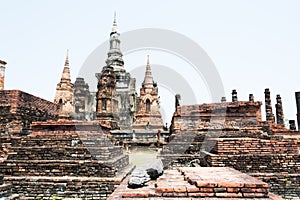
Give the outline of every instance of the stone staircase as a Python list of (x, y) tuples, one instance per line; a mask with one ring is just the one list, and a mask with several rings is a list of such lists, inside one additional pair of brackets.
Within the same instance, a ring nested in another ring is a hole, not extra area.
[(0, 174), (4, 175), (4, 184), (11, 184), (11, 191), (20, 195), (24, 199), (49, 198), (54, 198), (59, 197), (64, 198), (105, 199), (131, 170), (133, 167), (129, 163), (129, 158), (120, 146), (115, 146), (111, 141), (108, 132), (104, 130), (95, 122), (77, 122), (65, 120), (67, 121), (60, 121), (36, 122), (32, 124), (32, 133), (25, 137), (13, 139), (11, 147), (6, 159), (0, 164)]

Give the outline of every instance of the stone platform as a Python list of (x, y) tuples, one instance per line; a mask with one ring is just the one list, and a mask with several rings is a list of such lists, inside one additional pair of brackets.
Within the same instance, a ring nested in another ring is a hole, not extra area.
[(175, 199), (188, 199), (203, 198), (212, 200), (213, 199), (249, 199), (272, 200), (279, 200), (283, 198), (269, 193), (268, 184), (248, 175), (227, 167), (200, 167), (194, 168), (188, 167), (184, 167), (177, 170), (166, 170), (163, 175), (155, 181), (148, 182), (148, 185), (142, 188), (134, 189), (127, 188), (127, 183), (128, 179), (125, 179), (121, 184), (109, 198), (109, 200), (122, 199)]

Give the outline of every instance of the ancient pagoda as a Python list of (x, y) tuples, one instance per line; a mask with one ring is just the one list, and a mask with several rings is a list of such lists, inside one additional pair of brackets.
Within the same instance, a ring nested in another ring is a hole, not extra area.
[(149, 56), (148, 56), (145, 75), (140, 91), (140, 95), (138, 101), (138, 106), (136, 114), (136, 119), (134, 123), (133, 124), (133, 129), (135, 132), (148, 131), (157, 131), (161, 129), (163, 129), (163, 122), (159, 108), (159, 100), (157, 83), (154, 82), (152, 74), (150, 65)]
[(110, 47), (108, 53), (107, 52), (108, 57), (106, 60), (106, 65), (112, 67), (115, 74), (116, 80), (116, 96), (118, 103), (118, 107), (117, 114), (119, 118), (119, 126), (121, 130), (127, 130), (131, 129), (131, 127), (136, 109), (136, 98), (137, 96), (135, 88), (136, 83), (136, 79), (131, 77), (130, 73), (125, 70), (124, 66), (123, 55), (120, 48), (120, 34), (117, 30), (116, 15), (115, 13), (111, 34), (110, 32)]
[(56, 89), (56, 93), (54, 103), (58, 104), (60, 107), (60, 117), (63, 118), (67, 118), (74, 113), (74, 86), (71, 82), (70, 71), (69, 65), (68, 52), (67, 54), (62, 75), (61, 80), (57, 85)]

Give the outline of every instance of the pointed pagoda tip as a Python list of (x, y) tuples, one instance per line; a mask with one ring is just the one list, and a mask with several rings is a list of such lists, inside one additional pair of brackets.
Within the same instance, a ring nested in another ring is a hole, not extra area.
[(151, 56), (147, 55), (147, 63), (146, 68), (145, 75), (143, 83), (144, 86), (142, 87), (146, 86), (144, 87), (153, 87), (153, 83), (154, 83), (151, 70), (150, 61), (150, 57)]
[(68, 56), (69, 52), (69, 49), (67, 49), (66, 59), (65, 62), (65, 66), (69, 66), (69, 60)]
[(114, 19), (113, 23), (116, 24), (116, 11), (114, 11)]
[(112, 29), (112, 33), (113, 33), (117, 32), (117, 28), (116, 17), (116, 10), (114, 13), (114, 19)]
[(148, 54), (147, 57), (147, 65), (150, 65), (150, 59)]

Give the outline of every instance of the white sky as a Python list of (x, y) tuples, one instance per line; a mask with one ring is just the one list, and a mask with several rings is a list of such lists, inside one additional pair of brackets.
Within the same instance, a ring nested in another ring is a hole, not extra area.
[[(239, 100), (248, 100), (248, 93), (253, 93), (256, 100), (264, 101), (264, 88), (269, 87), (271, 91), (273, 106), (276, 101), (276, 94), (281, 94), (283, 102), (285, 118), (296, 119), (296, 108), (294, 92), (300, 90), (299, 76), (300, 72), (300, 1), (294, 0), (212, 0), (202, 1), (198, 0), (190, 1), (161, 0), (143, 1), (139, 0), (133, 1), (115, 1), (43, 0), (11, 1), (0, 0), (1, 5), (0, 20), (1, 27), (0, 38), (0, 59), (8, 62), (6, 73), (6, 89), (19, 89), (52, 101), (54, 97), (56, 84), (59, 82), (67, 49), (69, 49), (69, 56), (73, 82), (80, 68), (88, 56), (95, 48), (108, 39), (112, 23), (114, 11), (117, 11), (117, 20), (120, 33), (141, 28), (157, 28), (168, 29), (183, 34), (198, 43), (207, 53), (215, 64), (222, 79), (228, 101), (231, 99), (231, 89), (237, 89)], [(156, 51), (151, 57), (151, 63), (169, 65), (175, 64), (172, 56), (160, 56)], [(144, 65), (146, 58), (142, 53), (125, 56), (125, 61), (131, 65)], [(201, 86), (194, 86), (203, 95), (199, 99), (199, 104), (210, 100)], [(169, 104), (174, 105), (174, 100), (172, 96)], [(137, 82), (137, 87), (141, 84)]]

